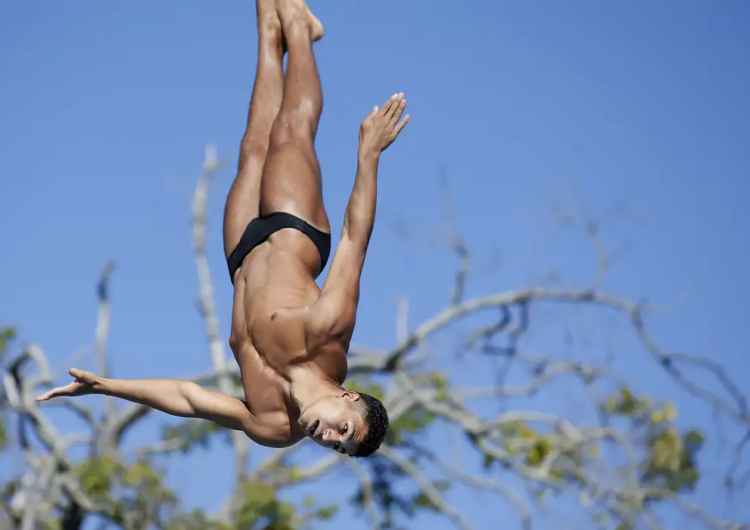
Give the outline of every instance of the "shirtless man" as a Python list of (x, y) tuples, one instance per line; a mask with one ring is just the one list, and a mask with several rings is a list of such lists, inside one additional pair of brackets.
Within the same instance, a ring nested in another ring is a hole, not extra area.
[[(38, 402), (65, 395), (106, 394), (142, 404), (175, 416), (201, 418), (244, 433), (258, 444), (270, 447), (287, 447), (309, 437), (318, 444), (352, 456), (365, 457), (375, 452), (384, 440), (388, 426), (388, 415), (382, 403), (371, 396), (343, 389), (342, 385), (347, 375), (347, 353), (355, 324), (360, 278), (375, 218), (377, 174), (380, 156), (408, 123), (408, 115), (401, 120), (406, 104), (403, 94), (394, 95), (379, 109), (375, 106), (360, 127), (357, 171), (338, 246), (322, 290), (314, 283), (330, 257), (330, 226), (323, 203), (321, 177), (314, 141), (322, 108), (322, 92), (311, 44), (323, 36), (323, 28), (302, 0), (257, 0), (259, 56), (246, 133), (242, 141), (238, 172), (227, 199), (224, 220), (224, 246), (234, 290), (232, 325), (229, 343), (240, 368), (246, 402), (188, 382), (171, 379), (129, 380), (106, 379), (75, 368), (69, 372), (76, 381), (39, 396)], [(282, 64), (285, 49), (289, 55), (286, 76)]]

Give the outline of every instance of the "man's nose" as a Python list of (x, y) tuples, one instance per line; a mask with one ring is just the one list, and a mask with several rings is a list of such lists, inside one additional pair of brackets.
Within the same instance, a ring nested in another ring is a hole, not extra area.
[(337, 433), (330, 429), (326, 429), (324, 432), (322, 437), (324, 441), (337, 441)]

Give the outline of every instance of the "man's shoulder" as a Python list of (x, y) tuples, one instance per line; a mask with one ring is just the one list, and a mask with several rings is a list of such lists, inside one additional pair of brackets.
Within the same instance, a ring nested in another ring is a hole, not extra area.
[(273, 448), (282, 448), (294, 445), (303, 439), (305, 435), (294, 423), (287, 412), (279, 412), (267, 413), (255, 416), (254, 420), (245, 431), (248, 437), (260, 445)]

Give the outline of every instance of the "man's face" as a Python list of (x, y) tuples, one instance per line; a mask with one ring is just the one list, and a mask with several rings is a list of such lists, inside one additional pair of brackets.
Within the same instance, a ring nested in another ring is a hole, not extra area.
[(355, 392), (342, 390), (340, 394), (322, 399), (304, 412), (304, 428), (307, 435), (321, 446), (330, 448), (344, 454), (351, 454), (356, 450), (357, 444), (367, 436), (367, 426), (364, 420), (362, 403), (359, 395)]

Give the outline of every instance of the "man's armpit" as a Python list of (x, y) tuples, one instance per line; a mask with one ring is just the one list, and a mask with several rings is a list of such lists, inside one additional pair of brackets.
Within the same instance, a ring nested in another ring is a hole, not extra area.
[(340, 291), (336, 292), (330, 292), (323, 296), (313, 307), (307, 323), (307, 333), (316, 342), (326, 342), (332, 339), (343, 338), (352, 334), (356, 319), (356, 301), (346, 292)]
[(256, 443), (267, 447), (276, 448), (288, 447), (297, 443), (304, 437), (304, 433), (296, 432), (300, 430), (290, 423), (288, 415), (280, 412), (279, 413), (267, 414), (260, 416), (253, 415), (246, 421), (244, 431), (249, 438)]

